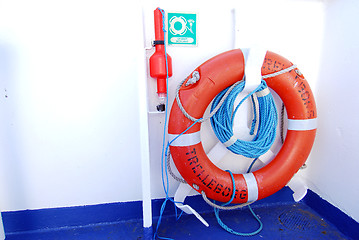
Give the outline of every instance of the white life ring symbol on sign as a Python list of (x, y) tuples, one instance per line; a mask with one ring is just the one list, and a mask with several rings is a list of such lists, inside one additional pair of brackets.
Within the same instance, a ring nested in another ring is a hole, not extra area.
[[(182, 35), (186, 33), (187, 29), (187, 22), (185, 18), (181, 16), (179, 17), (173, 16), (170, 20), (169, 22), (170, 26), (170, 32), (175, 35)], [(177, 30), (175, 27), (176, 22), (181, 24), (181, 29)]]

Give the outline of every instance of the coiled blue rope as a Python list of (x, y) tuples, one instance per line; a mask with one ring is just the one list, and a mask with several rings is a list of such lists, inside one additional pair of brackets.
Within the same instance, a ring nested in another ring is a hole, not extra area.
[[(255, 92), (258, 92), (267, 89), (267, 84), (263, 79), (259, 87), (240, 101), (238, 105), (234, 107), (235, 100), (238, 95), (244, 89), (244, 81), (239, 84), (231, 91), (221, 107), (213, 116), (211, 120), (212, 127), (218, 139), (223, 143), (233, 140), (227, 147), (229, 150), (236, 154), (242, 155), (249, 158), (257, 158), (267, 152), (272, 145), (276, 136), (277, 118), (277, 110), (272, 95), (269, 93), (263, 96), (258, 96), (259, 116), (256, 116), (255, 103), (253, 105), (254, 111), (254, 117), (251, 129), (251, 134), (253, 134), (256, 123), (258, 120), (258, 130), (252, 141), (246, 141), (234, 138), (233, 130), (234, 118), (238, 109), (245, 100), (251, 96), (253, 104), (254, 102), (254, 97), (251, 95)], [(228, 90), (228, 88), (218, 94), (215, 98), (211, 107), (211, 111), (216, 107), (224, 95)]]
[[(228, 147), (226, 148), (234, 153), (242, 155), (249, 158), (254, 158), (246, 173), (250, 172), (256, 160), (270, 149), (276, 137), (277, 118), (277, 110), (273, 98), (268, 89), (266, 82), (262, 80), (261, 84), (254, 90), (241, 100), (237, 106), (234, 106), (235, 100), (244, 87), (244, 81), (235, 86), (216, 113), (211, 117), (211, 125), (218, 139)], [(251, 97), (253, 108), (254, 116), (251, 127), (250, 134), (253, 135), (257, 121), (258, 121), (258, 130), (252, 141), (246, 141), (234, 138), (233, 130), (234, 118), (238, 109), (247, 98)], [(246, 233), (238, 232), (228, 227), (220, 218), (218, 208), (214, 208), (214, 212), (219, 225), (228, 232), (240, 236), (252, 236), (257, 234), (263, 229), (263, 224), (248, 204), (248, 206), (250, 211), (259, 224), (258, 229), (252, 232)], [(228, 87), (216, 96), (212, 104), (211, 111), (216, 108), (216, 107), (224, 95), (229, 89)], [(266, 93), (258, 96), (259, 117), (257, 114), (253, 93), (262, 91)], [(232, 173), (228, 170), (226, 171), (230, 173), (233, 185), (233, 189), (235, 189), (235, 181)], [(230, 201), (221, 206), (225, 206), (231, 203), (234, 198), (235, 192), (234, 190)]]

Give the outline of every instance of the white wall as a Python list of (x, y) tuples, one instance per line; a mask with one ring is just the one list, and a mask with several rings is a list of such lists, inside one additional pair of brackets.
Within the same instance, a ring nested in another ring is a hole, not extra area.
[[(140, 142), (137, 79), (142, 77), (139, 68), (143, 60), (143, 44), (140, 13), (141, 5), (135, 2), (66, 0), (62, 1), (37, 0), (33, 1), (15, 0), (2, 3), (0, 12), (0, 210), (14, 210), (91, 204), (137, 200), (141, 200), (140, 157), (138, 146)], [(355, 97), (354, 87), (341, 87), (333, 81), (355, 79), (357, 46), (358, 36), (351, 26), (355, 23), (354, 1), (285, 1), (262, 1), (251, 4), (247, 1), (199, 2), (187, 1), (178, 2), (160, 1), (155, 4), (144, 1), (145, 33), (145, 43), (148, 47), (153, 37), (153, 23), (152, 12), (157, 5), (169, 11), (198, 12), (198, 47), (191, 48), (169, 47), (168, 52), (173, 57), (174, 75), (169, 82), (171, 103), (175, 86), (197, 66), (207, 59), (234, 46), (234, 24), (233, 7), (238, 6), (241, 21), (239, 33), (240, 46), (248, 47), (254, 40), (265, 47), (286, 57), (297, 64), (315, 90), (320, 120), (317, 140), (306, 170), (304, 174), (313, 189), (357, 219), (358, 209), (348, 195), (353, 193), (352, 184), (355, 180), (355, 133), (354, 119), (342, 116), (355, 116), (355, 111), (341, 106), (354, 106), (354, 101), (348, 102), (337, 95), (337, 89), (353, 91), (347, 99)], [(160, 176), (160, 155), (164, 114), (149, 113), (152, 198), (164, 197)], [(155, 91), (149, 91), (148, 109), (154, 112), (156, 97)], [(344, 169), (339, 175), (344, 184), (330, 176), (338, 176), (338, 165)], [(155, 89), (155, 80), (147, 79), (149, 89)], [(327, 13), (325, 32), (323, 36), (324, 9)], [(171, 182), (171, 194), (177, 183)], [(349, 68), (342, 78), (344, 66)], [(150, 56), (153, 51), (147, 50), (145, 55)], [(258, 4), (265, 5), (258, 9)]]
[(141, 200), (140, 155), (138, 149), (139, 140), (137, 95), (138, 62), (143, 60), (143, 40), (136, 35), (141, 27), (140, 5), (135, 2), (127, 2), (125, 7), (120, 1), (48, 1), (42, 0), (28, 1), (17, 0), (2, 2), (0, 10), (0, 198), (0, 210), (13, 210), (90, 204), (136, 200)]
[(357, 91), (359, 84), (359, 2), (354, 0), (343, 0), (339, 1), (326, 1), (326, 14), (323, 47), (320, 70), (317, 85), (316, 97), (318, 110), (319, 124), (317, 137), (306, 176), (311, 188), (325, 199), (359, 221), (359, 212), (358, 201), (359, 197), (358, 176), (359, 163), (357, 153), (359, 142), (359, 129), (358, 125), (359, 117), (358, 107), (359, 97)]

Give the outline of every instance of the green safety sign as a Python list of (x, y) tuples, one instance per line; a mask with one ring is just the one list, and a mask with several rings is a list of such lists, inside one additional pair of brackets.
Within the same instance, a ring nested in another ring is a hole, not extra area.
[(197, 45), (197, 14), (189, 13), (168, 13), (167, 18), (168, 16), (168, 45), (188, 45), (192, 46)]

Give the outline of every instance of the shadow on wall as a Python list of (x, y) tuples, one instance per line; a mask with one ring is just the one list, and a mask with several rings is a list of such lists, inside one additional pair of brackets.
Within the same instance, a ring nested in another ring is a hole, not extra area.
[(359, 32), (354, 30), (359, 28), (358, 18), (359, 12), (359, 2), (347, 0), (345, 1), (328, 1), (326, 5), (324, 33), (320, 63), (319, 75), (315, 93), (318, 111), (318, 127), (317, 136), (311, 157), (313, 160), (308, 168), (307, 176), (311, 189), (320, 195), (325, 199), (351, 216), (357, 221), (359, 220), (359, 210), (356, 200), (359, 196), (359, 192), (356, 185), (357, 179), (357, 170), (359, 166), (357, 155), (359, 128), (357, 124), (359, 117), (357, 103), (359, 99), (357, 92), (359, 85), (359, 70), (358, 66), (359, 58)]

